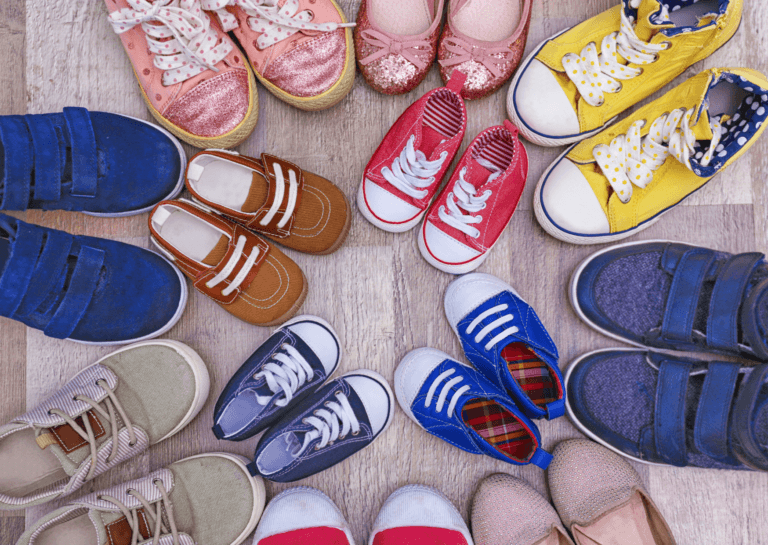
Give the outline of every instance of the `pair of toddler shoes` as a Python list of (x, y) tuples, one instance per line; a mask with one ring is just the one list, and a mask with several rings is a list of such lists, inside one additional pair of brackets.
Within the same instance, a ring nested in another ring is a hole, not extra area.
[[(423, 81), (437, 57), (443, 81), (447, 82), (454, 70), (460, 70), (468, 76), (461, 88), (461, 95), (468, 99), (479, 99), (495, 92), (511, 77), (520, 62), (526, 44), (533, 0), (403, 0), (394, 4), (386, 0), (362, 0), (354, 35), (360, 70), (366, 80), (375, 90), (387, 94), (398, 94), (410, 92)], [(445, 4), (447, 4), (447, 23), (441, 34), (441, 25)]]
[(328, 180), (301, 169), (293, 163), (265, 154), (258, 158), (251, 158), (229, 151), (209, 150), (198, 153), (190, 161), (186, 171), (186, 185), (194, 200), (164, 201), (156, 205), (149, 217), (149, 226), (153, 243), (192, 280), (194, 287), (240, 319), (256, 325), (274, 325), (282, 323), (295, 314), (302, 304), (308, 291), (307, 280), (298, 265), (275, 246), (271, 241), (301, 252), (322, 255), (336, 251), (346, 238), (350, 225), (350, 206), (344, 194)]
[(646, 228), (743, 155), (764, 131), (768, 105), (768, 78), (747, 68), (714, 68), (699, 74), (612, 126), (619, 115), (672, 81), (694, 63), (710, 56), (736, 33), (742, 16), (743, 0), (709, 2), (626, 0), (616, 7), (544, 41), (521, 66), (508, 92), (508, 113), (526, 139), (541, 146), (573, 145), (545, 171), (534, 192), (534, 214), (546, 232), (558, 239), (575, 244), (595, 244), (619, 241)]
[[(250, 135), (258, 120), (258, 96), (254, 74), (271, 93), (291, 105), (306, 110), (319, 110), (331, 107), (348, 94), (354, 84), (355, 64), (351, 27), (335, 0), (105, 0), (110, 24), (119, 36), (132, 64), (145, 101), (156, 120), (180, 139), (199, 148), (229, 148), (237, 145)], [(231, 31), (238, 43), (229, 36)]]
[(215, 406), (213, 431), (218, 439), (241, 441), (265, 431), (258, 444), (253, 461), (247, 466), (252, 475), (260, 475), (275, 482), (291, 482), (313, 475), (338, 463), (369, 445), (387, 429), (394, 415), (394, 397), (386, 380), (374, 371), (356, 370), (330, 381), (341, 360), (341, 344), (338, 336), (330, 324), (318, 317), (302, 316), (293, 319), (274, 332), (244, 363), (226, 385)]
[(565, 379), (568, 415), (579, 429), (593, 439), (633, 460), (656, 464), (712, 468), (768, 470), (768, 265), (763, 254), (750, 253), (735, 255), (679, 243), (658, 241), (622, 244), (602, 250), (586, 259), (575, 271), (570, 290), (572, 303), (578, 315), (595, 330), (636, 347), (595, 351), (578, 358), (567, 371)]
[[(180, 342), (161, 340), (133, 344), (108, 355), (82, 371), (49, 398), (0, 428), (0, 508), (12, 510), (32, 507), (72, 494), (93, 478), (130, 459), (139, 456), (152, 446), (178, 433), (197, 416), (208, 398), (210, 380), (206, 365), (192, 349)], [(109, 543), (114, 545), (153, 541), (161, 543), (231, 545), (242, 543), (256, 526), (266, 501), (263, 480), (249, 475), (244, 458), (219, 452), (185, 458), (136, 480), (82, 496), (33, 522), (16, 545), (40, 545)]]
[(552, 456), (543, 450), (538, 429), (531, 419), (553, 419), (563, 415), (565, 410), (565, 392), (559, 367), (557, 349), (535, 312), (511, 287), (499, 279), (487, 274), (473, 273), (462, 277), (450, 284), (445, 297), (445, 313), (461, 344), (465, 355), (474, 368), (458, 362), (443, 352), (429, 348), (417, 349), (406, 355), (395, 371), (395, 390), (399, 404), (409, 417), (428, 432), (470, 453), (487, 455), (514, 465), (533, 464), (546, 469)]
[(357, 196), (358, 209), (369, 222), (382, 230), (398, 233), (408, 231), (421, 222), (418, 238), (419, 249), (426, 261), (440, 270), (454, 274), (468, 273), (481, 265), (509, 222), (524, 188), (528, 171), (528, 158), (515, 127), (507, 121), (503, 126), (491, 127), (480, 133), (467, 148), (442, 191), (435, 197), (462, 143), (466, 129), (467, 112), (459, 91), (466, 76), (456, 69), (447, 85), (429, 92), (405, 111), (389, 131), (367, 165)]

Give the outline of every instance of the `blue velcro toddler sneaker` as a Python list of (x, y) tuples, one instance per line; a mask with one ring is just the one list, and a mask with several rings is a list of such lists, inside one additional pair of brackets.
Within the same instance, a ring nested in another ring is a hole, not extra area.
[(577, 313), (587, 324), (606, 335), (637, 346), (692, 352), (711, 352), (768, 361), (768, 266), (762, 253), (731, 254), (685, 244), (665, 241), (651, 241), (620, 244), (600, 251), (587, 258), (574, 273), (570, 291), (571, 301)]
[(148, 212), (157, 202), (175, 197), (182, 189), (186, 157), (183, 149), (177, 140), (162, 128), (134, 118), (102, 112), (91, 112), (83, 108), (65, 108), (62, 113), (19, 116), (0, 116), (0, 210), (22, 210), (31, 209), (80, 211), (97, 216), (118, 217)]
[(593, 352), (580, 357), (568, 370), (565, 378), (568, 401), (568, 415), (579, 429), (594, 440), (625, 456), (640, 462), (678, 466), (694, 466), (707, 468), (768, 470), (768, 365), (741, 367), (734, 363), (713, 361), (707, 362), (637, 349), (613, 349)]
[(187, 293), (185, 281), (180, 272), (161, 256), (141, 248), (115, 241), (92, 237), (72, 235), (62, 231), (32, 225), (0, 213), (0, 316), (8, 317), (44, 332), (47, 336), (93, 344), (120, 344), (149, 339), (165, 333), (179, 320), (185, 306)]
[(275, 331), (246, 361), (235, 374), (221, 393), (215, 407), (213, 432), (218, 439), (241, 441), (257, 434), (276, 423), (279, 418), (324, 384), (337, 368), (341, 354), (340, 343), (334, 329), (325, 321), (315, 316), (300, 316), (291, 320)]
[(541, 448), (541, 437), (535, 424), (500, 390), (475, 370), (450, 358), (447, 354), (431, 348), (421, 348), (408, 353), (395, 370), (395, 390), (400, 407), (411, 419), (428, 432), (461, 449), (474, 454), (484, 454), (514, 465), (533, 464), (546, 470), (552, 456)]
[(252, 475), (259, 475), (274, 482), (291, 482), (308, 477), (331, 467), (369, 445), (387, 429), (394, 415), (394, 397), (386, 380), (374, 371), (357, 370), (332, 380), (295, 407), (263, 435), (256, 449), (253, 462), (248, 466)]
[(459, 278), (448, 287), (445, 297), (445, 311), (449, 322), (460, 341), (468, 361), (500, 390), (506, 391), (528, 417), (553, 419), (563, 415), (565, 406), (561, 372), (558, 365), (558, 352), (556, 346), (535, 312), (508, 284), (490, 274), (474, 273)]

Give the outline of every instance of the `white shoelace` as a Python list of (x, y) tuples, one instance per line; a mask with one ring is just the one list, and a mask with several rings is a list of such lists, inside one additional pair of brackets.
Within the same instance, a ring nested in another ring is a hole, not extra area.
[(336, 392), (335, 396), (338, 402), (329, 401), (324, 404), (327, 409), (320, 409), (315, 411), (313, 416), (307, 417), (303, 422), (312, 426), (316, 429), (311, 430), (305, 434), (304, 442), (300, 450), (296, 455), (298, 457), (305, 451), (310, 443), (321, 436), (321, 441), (314, 449), (319, 450), (339, 439), (344, 439), (350, 432), (356, 436), (360, 431), (360, 424), (346, 396), (341, 392)]
[[(446, 203), (447, 209), (442, 205), (438, 212), (440, 219), (445, 223), (459, 230), (473, 238), (478, 238), (481, 232), (471, 224), (480, 224), (483, 220), (483, 216), (474, 214), (486, 208), (486, 202), (492, 194), (491, 190), (484, 191), (482, 195), (478, 195), (475, 187), (465, 180), (467, 170), (465, 166), (459, 173), (459, 178), (455, 182), (453, 191), (448, 194)], [(492, 181), (500, 176), (501, 172), (498, 168), (483, 159), (477, 161), (490, 170), (493, 170), (486, 183)], [(463, 211), (469, 212), (466, 215)]]
[[(513, 320), (515, 315), (508, 313), (501, 316), (481, 329), (475, 336), (474, 341), (478, 343), (495, 329)], [(486, 318), (494, 314), (501, 313), (508, 310), (509, 305), (505, 304), (501, 304), (493, 307), (483, 312), (474, 319), (467, 327), (465, 331), (467, 335), (471, 335), (477, 326)], [(519, 332), (518, 326), (512, 326), (499, 333), (488, 341), (485, 346), (485, 350), (489, 350), (504, 339)]]
[[(257, 380), (263, 377), (266, 381), (267, 385), (274, 394), (283, 393), (284, 397), (274, 403), (279, 407), (284, 407), (289, 403), (298, 389), (314, 377), (314, 371), (304, 357), (292, 346), (288, 344), (282, 344), (280, 348), (281, 352), (273, 353), (272, 360), (266, 364), (261, 371), (252, 377)], [(266, 405), (274, 396), (257, 396), (256, 400), (261, 405)]]
[[(457, 376), (444, 383), (437, 400), (436, 411), (439, 414), (442, 410), (448, 395), (453, 387), (462, 381), (465, 377)], [(434, 395), (441, 383), (452, 375), (456, 373), (456, 369), (450, 369), (437, 376), (429, 388), (425, 401), (425, 407), (429, 408)], [(449, 418), (453, 417), (454, 411), (459, 399), (471, 387), (467, 385), (463, 385), (456, 390), (450, 400), (446, 413)]]
[(168, 86), (185, 81), (207, 70), (219, 71), (215, 66), (231, 52), (233, 46), (227, 39), (220, 42), (216, 32), (211, 26), (209, 17), (201, 10), (200, 0), (156, 0), (152, 3), (147, 0), (127, 0), (129, 7), (109, 14), (109, 19), (114, 31), (121, 34), (140, 24), (145, 34), (149, 50), (155, 54), (154, 65), (164, 71), (162, 81), (163, 86)]
[[(652, 180), (654, 172), (662, 166), (670, 154), (689, 169), (694, 170), (690, 160), (696, 149), (696, 138), (690, 126), (691, 117), (695, 113), (693, 109), (687, 110), (679, 109), (655, 119), (646, 138), (641, 138), (641, 131), (645, 125), (646, 121), (638, 121), (632, 124), (626, 135), (620, 135), (613, 139), (609, 147), (601, 143), (593, 149), (593, 155), (604, 174), (622, 202), (627, 203), (631, 199), (634, 185), (644, 189)], [(710, 125), (713, 135), (709, 148), (698, 162), (702, 166), (709, 166), (722, 136), (722, 126), (719, 118), (711, 118)]]
[(278, 0), (202, 0), (203, 9), (214, 11), (219, 18), (225, 31), (234, 30), (238, 25), (237, 19), (233, 14), (226, 10), (226, 6), (238, 6), (249, 16), (248, 23), (251, 30), (261, 34), (256, 42), (259, 49), (262, 50), (290, 37), (299, 32), (329, 32), (345, 27), (354, 27), (356, 23), (311, 23), (314, 16), (313, 12), (309, 10), (299, 11), (299, 0), (287, 0), (280, 8)]
[[(267, 214), (260, 220), (259, 224), (265, 226), (270, 223), (280, 208), (282, 204), (285, 194), (285, 180), (281, 165), (274, 163), (276, 179), (276, 191), (275, 198)], [(293, 214), (297, 202), (298, 190), (298, 182), (295, 170), (290, 169), (288, 172), (289, 176), (289, 184), (288, 201), (285, 212), (277, 225), (278, 228), (283, 228), (290, 219)]]
[[(241, 235), (238, 239), (235, 250), (224, 268), (215, 276), (205, 284), (208, 288), (212, 288), (228, 278), (236, 266), (239, 261), (246, 243), (246, 237)], [(245, 279), (252, 268), (260, 252), (258, 247), (254, 246), (251, 251), (242, 268), (230, 284), (230, 285), (222, 290), (222, 295), (227, 296), (239, 287)]]
[(414, 149), (415, 135), (411, 135), (405, 147), (401, 153), (394, 161), (391, 170), (388, 166), (381, 169), (381, 173), (388, 182), (404, 193), (416, 199), (423, 199), (428, 193), (426, 189), (435, 183), (435, 176), (441, 169), (448, 155), (446, 151), (442, 152), (439, 158), (433, 161), (428, 161), (424, 153)]
[[(563, 57), (562, 62), (565, 72), (586, 102), (592, 106), (601, 106), (605, 100), (604, 93), (616, 93), (622, 90), (622, 85), (619, 80), (629, 80), (643, 73), (643, 69), (631, 65), (645, 65), (658, 61), (658, 53), (670, 47), (668, 43), (654, 44), (641, 40), (634, 31), (634, 24), (621, 9), (621, 30), (607, 35), (601, 43), (601, 55), (598, 55), (595, 42), (591, 42), (579, 54), (569, 53)], [(638, 8), (642, 0), (630, 0), (630, 7)], [(619, 55), (630, 64), (625, 65), (619, 62)]]

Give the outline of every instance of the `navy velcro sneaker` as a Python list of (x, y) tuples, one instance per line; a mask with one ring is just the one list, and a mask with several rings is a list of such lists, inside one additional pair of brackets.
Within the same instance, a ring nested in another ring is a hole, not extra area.
[(80, 211), (91, 215), (111, 217), (127, 216), (149, 211), (158, 202), (175, 197), (182, 189), (186, 158), (183, 148), (170, 133), (150, 123), (122, 115), (89, 111), (83, 108), (65, 108), (62, 113), (18, 116), (0, 116), (0, 210), (21, 210), (31, 209)]
[(116, 241), (92, 237), (72, 235), (62, 231), (29, 224), (0, 213), (0, 315), (17, 320), (52, 337), (100, 345), (120, 344), (149, 339), (167, 332), (180, 318), (186, 303), (187, 290), (184, 278), (178, 270), (161, 256), (144, 249)]
[(338, 336), (330, 324), (318, 317), (305, 315), (294, 318), (275, 331), (242, 365), (224, 388), (215, 406), (213, 431), (218, 439), (242, 441), (259, 433), (276, 423), (282, 416), (325, 383), (338, 367), (341, 355), (341, 350)]
[(652, 241), (621, 244), (595, 253), (584, 261), (574, 273), (570, 291), (571, 301), (577, 313), (587, 324), (606, 335), (637, 346), (691, 352), (709, 352), (768, 361), (768, 266), (762, 253), (731, 254), (675, 242)]

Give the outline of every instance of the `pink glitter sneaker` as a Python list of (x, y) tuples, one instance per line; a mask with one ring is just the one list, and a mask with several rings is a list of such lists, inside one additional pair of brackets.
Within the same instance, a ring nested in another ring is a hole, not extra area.
[(216, 12), (224, 30), (233, 32), (249, 59), (257, 77), (270, 92), (285, 102), (303, 110), (322, 110), (335, 105), (350, 92), (354, 83), (355, 69), (354, 47), (351, 29), (355, 23), (347, 23), (344, 13), (334, 0), (202, 0), (203, 9)]
[(355, 42), (360, 70), (369, 85), (381, 93), (392, 95), (410, 92), (422, 82), (435, 59), (444, 4), (444, 0), (363, 0), (359, 11), (355, 33)]
[(438, 55), (442, 78), (446, 82), (456, 68), (468, 76), (461, 95), (468, 100), (479, 99), (494, 93), (513, 75), (521, 60), (526, 44), (532, 9), (532, 0), (450, 0), (447, 22), (440, 40)]
[(244, 61), (244, 57), (224, 31), (201, 10), (200, 0), (105, 0), (109, 12), (109, 21), (120, 38), (131, 61), (145, 101), (156, 120), (177, 137), (194, 146), (201, 148), (227, 148), (236, 146), (251, 134), (258, 120), (258, 98), (255, 79)]

